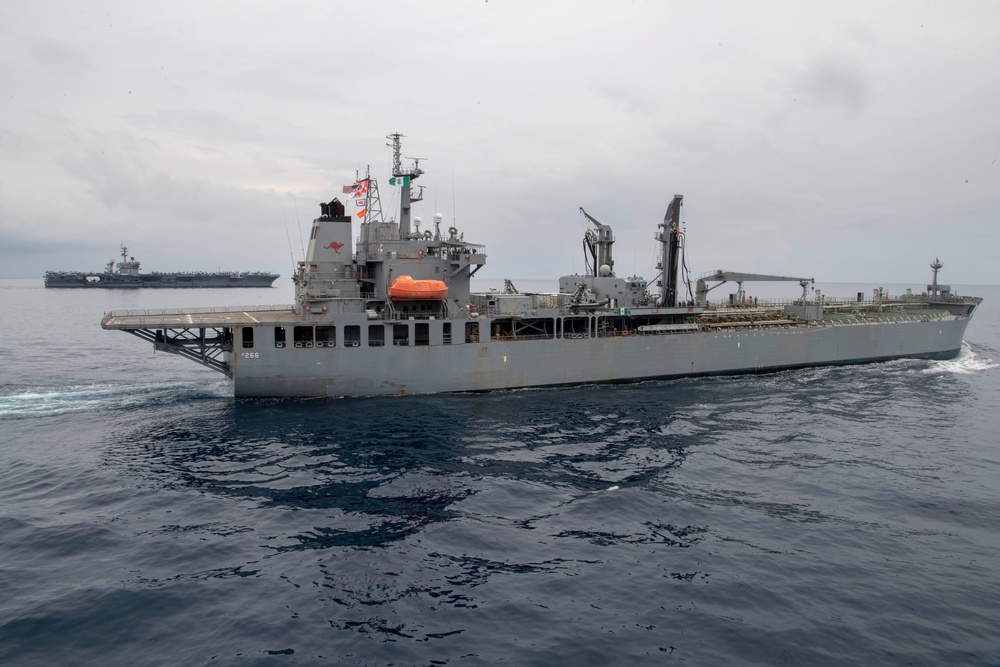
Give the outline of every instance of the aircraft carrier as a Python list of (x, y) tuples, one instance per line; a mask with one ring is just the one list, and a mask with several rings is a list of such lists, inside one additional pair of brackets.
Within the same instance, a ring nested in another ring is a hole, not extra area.
[[(590, 228), (585, 235), (586, 273), (560, 277), (558, 293), (521, 293), (509, 280), (502, 291), (472, 293), (471, 278), (487, 263), (485, 246), (467, 241), (455, 226), (442, 230), (443, 218), (436, 214), (432, 229), (420, 230), (420, 219), (411, 216), (411, 204), (422, 197), (419, 160), (403, 168), (399, 134), (391, 134), (394, 161), (389, 186), (400, 189), (398, 218), (383, 218), (377, 181), (367, 173), (345, 189), (347, 205), (336, 198), (321, 205), (321, 215), (314, 220), (308, 248), (294, 275), (295, 304), (254, 308), (118, 311), (107, 313), (100, 324), (106, 329), (125, 331), (152, 343), (155, 350), (175, 353), (227, 375), (235, 396), (364, 396), (486, 391), (725, 374), (748, 374), (825, 365), (845, 365), (905, 358), (947, 359), (959, 355), (966, 327), (982, 299), (958, 295), (937, 280), (941, 262), (933, 261), (933, 281), (921, 294), (907, 293), (890, 298), (883, 289), (836, 300), (817, 291), (812, 277), (774, 276), (719, 270), (694, 278), (687, 276), (681, 194), (674, 196), (655, 234), (661, 260), (654, 280), (615, 275), (612, 228), (580, 209)], [(745, 281), (797, 281), (802, 295), (782, 301), (746, 297)], [(731, 283), (737, 290), (719, 303), (709, 301), (710, 290)], [(361, 220), (356, 248), (351, 223), (356, 217)]]
[(56, 271), (47, 271), (44, 276), (44, 286), (50, 288), (187, 288), (270, 287), (280, 275), (263, 272), (158, 272), (144, 274), (140, 272), (140, 262), (133, 256), (129, 256), (127, 247), (121, 245), (121, 261), (110, 260), (102, 272)]

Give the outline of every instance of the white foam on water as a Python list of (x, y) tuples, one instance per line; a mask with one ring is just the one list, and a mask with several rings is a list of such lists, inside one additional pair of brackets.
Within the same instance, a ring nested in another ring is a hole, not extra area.
[(962, 348), (958, 356), (952, 359), (932, 362), (931, 366), (921, 372), (929, 374), (950, 373), (965, 375), (977, 373), (1000, 366), (996, 361), (989, 357), (981, 355), (972, 349), (967, 342), (963, 342)]
[(152, 403), (165, 403), (187, 398), (228, 396), (227, 393), (213, 391), (215, 387), (196, 383), (149, 383), (145, 384), (102, 384), (68, 387), (64, 389), (28, 391), (0, 397), (0, 420), (51, 416), (72, 413), (134, 408)]

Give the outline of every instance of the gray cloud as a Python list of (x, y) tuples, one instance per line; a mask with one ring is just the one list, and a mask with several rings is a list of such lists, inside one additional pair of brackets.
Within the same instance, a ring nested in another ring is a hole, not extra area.
[(818, 106), (833, 106), (854, 113), (862, 112), (869, 100), (871, 85), (862, 68), (851, 63), (831, 58), (824, 58), (812, 62), (796, 80), (793, 92), (803, 103)]

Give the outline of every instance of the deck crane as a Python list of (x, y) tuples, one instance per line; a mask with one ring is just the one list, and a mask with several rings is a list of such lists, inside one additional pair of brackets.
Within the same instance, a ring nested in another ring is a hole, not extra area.
[(593, 260), (592, 276), (614, 277), (614, 262), (612, 256), (612, 248), (614, 241), (612, 229), (609, 225), (603, 224), (580, 207), (580, 213), (596, 228), (596, 232), (588, 229), (584, 238), (584, 249), (589, 252)]
[[(735, 299), (738, 304), (746, 303), (746, 299), (743, 284), (745, 282), (782, 281), (798, 282), (803, 289), (802, 301), (808, 300), (808, 286), (816, 281), (812, 278), (805, 278), (736, 272), (719, 270), (702, 275), (696, 281), (696, 306), (706, 306), (708, 292), (728, 282), (736, 282), (738, 287)], [(716, 285), (708, 286), (708, 281), (719, 281)]]

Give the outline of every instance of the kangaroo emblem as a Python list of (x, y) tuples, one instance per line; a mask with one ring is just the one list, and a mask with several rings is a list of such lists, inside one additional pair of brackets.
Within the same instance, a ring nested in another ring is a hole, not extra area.
[(324, 248), (327, 249), (332, 249), (338, 254), (340, 254), (340, 250), (344, 245), (343, 243), (339, 243), (334, 241)]

